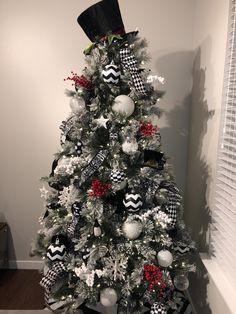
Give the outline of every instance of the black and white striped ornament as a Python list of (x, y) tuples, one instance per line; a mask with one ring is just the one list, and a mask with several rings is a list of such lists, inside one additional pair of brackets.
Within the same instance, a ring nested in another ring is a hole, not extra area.
[(164, 304), (163, 304), (159, 302), (155, 302), (152, 306), (150, 312), (150, 314), (167, 314), (167, 310)]
[(124, 198), (123, 203), (126, 209), (130, 212), (136, 212), (140, 210), (143, 204), (143, 202), (140, 194), (134, 193), (126, 193)]
[(62, 261), (64, 259), (66, 252), (66, 247), (62, 242), (61, 244), (58, 238), (57, 238), (55, 242), (50, 245), (47, 250), (47, 258), (51, 260), (52, 261)]
[(83, 148), (83, 144), (79, 139), (75, 145), (75, 150), (77, 155), (80, 156), (81, 155), (83, 151), (82, 152)]
[(112, 64), (107, 64), (102, 72), (102, 75), (104, 82), (108, 83), (117, 84), (119, 82), (120, 74), (121, 74), (119, 69), (116, 65)]

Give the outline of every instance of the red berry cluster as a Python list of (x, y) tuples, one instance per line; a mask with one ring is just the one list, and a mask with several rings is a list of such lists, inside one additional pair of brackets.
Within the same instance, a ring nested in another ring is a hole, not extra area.
[(157, 131), (157, 127), (154, 127), (152, 123), (150, 122), (140, 122), (140, 125), (139, 130), (142, 135), (149, 137), (153, 136), (156, 132)]
[(166, 287), (166, 284), (164, 280), (162, 271), (157, 266), (148, 264), (144, 266), (144, 277), (147, 282), (148, 282), (148, 288), (149, 290), (153, 290), (158, 289), (160, 292), (161, 295)]
[(93, 196), (101, 198), (101, 197), (106, 196), (107, 193), (109, 188), (111, 188), (111, 184), (107, 183), (103, 183), (98, 180), (94, 180), (93, 182), (92, 180), (92, 186), (91, 184), (92, 193), (91, 191), (90, 196)]
[(72, 77), (68, 77), (63, 81), (70, 80), (74, 81), (74, 84), (73, 85), (82, 87), (88, 90), (92, 90), (94, 87), (94, 86), (84, 75), (78, 76), (76, 72), (75, 74), (73, 71), (71, 71)]

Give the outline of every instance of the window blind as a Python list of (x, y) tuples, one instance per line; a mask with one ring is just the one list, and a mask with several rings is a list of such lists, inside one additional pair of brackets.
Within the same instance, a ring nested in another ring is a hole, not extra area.
[(236, 210), (236, 0), (230, 0), (230, 6), (229, 23), (227, 44), (223, 94), (221, 122), (219, 144), (218, 153), (214, 204), (212, 212), (211, 237), (210, 241), (212, 258), (214, 259), (234, 286), (236, 286)]

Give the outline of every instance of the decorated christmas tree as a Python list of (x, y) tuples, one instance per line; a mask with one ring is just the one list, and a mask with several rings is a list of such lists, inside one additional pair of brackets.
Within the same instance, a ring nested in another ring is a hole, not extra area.
[(78, 22), (93, 43), (84, 51), (86, 66), (81, 75), (72, 72), (66, 80), (72, 81), (74, 88), (66, 91), (70, 101), (71, 113), (61, 126), (61, 150), (55, 155), (50, 176), (42, 179), (49, 185), (40, 189), (45, 201), (44, 213), (40, 220), (42, 226), (33, 245), (32, 253), (41, 257), (45, 262), (43, 278), (40, 283), (45, 289), (45, 302), (51, 310), (61, 310), (66, 313), (74, 313), (80, 308), (85, 313), (98, 313), (89, 307), (100, 303), (105, 307), (117, 306), (117, 313), (143, 313), (146, 307), (147, 313), (178, 313), (178, 304), (181, 292), (188, 288), (188, 273), (195, 270), (190, 260), (194, 246), (183, 222), (182, 213), (181, 196), (175, 182), (166, 156), (162, 150), (158, 122), (161, 112), (158, 105), (163, 93), (153, 87), (153, 82), (161, 84), (162, 79), (143, 67), (148, 59), (145, 40), (140, 38), (137, 31), (128, 33), (125, 32), (117, 0), (103, 0), (85, 10), (78, 18)]

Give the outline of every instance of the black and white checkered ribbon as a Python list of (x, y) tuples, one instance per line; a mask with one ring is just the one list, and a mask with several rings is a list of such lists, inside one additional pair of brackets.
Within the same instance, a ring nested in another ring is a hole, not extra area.
[(137, 61), (134, 56), (130, 51), (128, 48), (124, 48), (120, 50), (120, 58), (123, 65), (125, 69), (126, 69), (130, 72), (135, 88), (138, 92), (142, 94), (146, 94), (146, 90), (144, 84), (140, 75), (138, 71), (137, 62)]
[(52, 267), (48, 270), (46, 274), (42, 279), (40, 282), (40, 285), (48, 292), (50, 292), (51, 288), (54, 284), (56, 281), (66, 269), (64, 263), (60, 261), (61, 262), (54, 262)]

